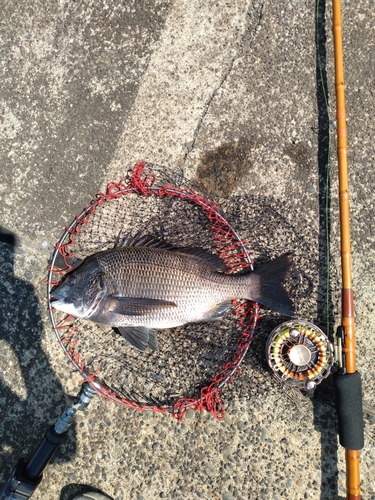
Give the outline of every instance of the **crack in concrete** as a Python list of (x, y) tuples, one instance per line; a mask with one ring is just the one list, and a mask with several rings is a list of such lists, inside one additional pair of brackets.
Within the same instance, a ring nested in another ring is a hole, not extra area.
[[(257, 18), (253, 32), (250, 40), (248, 41), (252, 42), (254, 39), (256, 35), (259, 30), (262, 20), (263, 16), (263, 13), (264, 3), (259, 3), (255, 1), (252, 2), (253, 7), (253, 11), (250, 11), (246, 14), (251, 18), (255, 17)], [(250, 28), (247, 28), (247, 31), (250, 31)]]
[[(181, 163), (186, 163), (190, 153), (194, 149), (198, 136), (214, 99), (224, 85), (233, 69), (234, 63), (239, 57), (239, 55), (243, 47), (245, 33), (251, 29), (246, 25), (241, 36), (241, 41), (236, 53), (231, 60), (227, 70), (224, 74), (218, 86), (213, 91), (211, 95), (205, 104), (203, 112), (193, 133), (193, 139), (189, 145), (188, 144)], [(263, 16), (263, 11), (264, 3), (259, 3), (253, 0), (252, 2), (253, 10), (251, 13), (248, 9), (247, 15), (251, 18), (256, 12), (257, 16), (256, 23), (251, 38), (248, 42), (252, 43), (260, 27)]]
[(183, 158), (183, 162), (187, 162), (186, 161), (190, 153), (194, 148), (196, 141), (205, 119), (211, 106), (211, 104), (215, 97), (223, 86), (227, 79), (233, 68), (234, 63), (238, 56), (238, 52), (232, 59), (227, 70), (224, 75), (216, 89), (214, 89), (205, 106), (203, 112), (193, 133), (193, 139), (191, 143), (187, 148), (187, 150)]

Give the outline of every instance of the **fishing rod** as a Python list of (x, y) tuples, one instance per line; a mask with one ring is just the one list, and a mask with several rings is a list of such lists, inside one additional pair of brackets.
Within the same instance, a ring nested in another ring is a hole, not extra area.
[(346, 466), (346, 480), (347, 500), (357, 500), (361, 499), (360, 482), (360, 458), (359, 451), (364, 445), (364, 427), (362, 407), (362, 398), (361, 375), (356, 369), (356, 358), (354, 312), (354, 302), (352, 286), (352, 271), (350, 237), (349, 187), (348, 178), (348, 160), (344, 73), (342, 35), (342, 24), (340, 0), (332, 0), (333, 6), (333, 26), (336, 102), (337, 134), (337, 143), (339, 186), (340, 225), (341, 245), (342, 289), (342, 305), (341, 324), (337, 330), (335, 350), (338, 367), (338, 372), (335, 378), (336, 401), (339, 431), (339, 442), (345, 448)]

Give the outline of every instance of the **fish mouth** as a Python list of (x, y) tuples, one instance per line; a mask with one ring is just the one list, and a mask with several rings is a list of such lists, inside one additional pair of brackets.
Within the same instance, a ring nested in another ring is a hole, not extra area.
[(58, 284), (51, 292), (51, 299), (52, 299), (51, 303), (54, 307), (58, 308), (59, 307), (66, 302), (69, 298), (69, 294), (67, 288), (63, 285), (65, 284)]
[(52, 299), (50, 303), (52, 308), (66, 313), (75, 315), (77, 314), (77, 310), (73, 303), (68, 301), (65, 293), (64, 292), (64, 288), (58, 285), (51, 293), (51, 299)]
[(61, 288), (61, 284), (57, 284), (51, 291), (51, 296), (52, 300), (61, 300), (64, 298), (64, 294), (62, 292)]
[(51, 306), (52, 308), (60, 311), (66, 313), (66, 314), (80, 317), (81, 316), (75, 305), (72, 303), (67, 302), (64, 300), (59, 299), (55, 300), (51, 300)]
[(51, 305), (54, 309), (61, 310), (61, 307), (63, 307), (64, 303), (62, 300), (58, 299), (57, 299), (53, 296), (52, 295)]

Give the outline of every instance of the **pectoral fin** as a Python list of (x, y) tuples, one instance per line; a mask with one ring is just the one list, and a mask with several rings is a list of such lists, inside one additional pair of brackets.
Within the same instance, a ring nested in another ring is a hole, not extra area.
[(115, 296), (113, 295), (109, 297), (109, 311), (119, 314), (130, 316), (142, 316), (154, 312), (161, 308), (172, 307), (176, 307), (178, 306), (173, 302), (157, 299), (126, 297)]
[(136, 327), (118, 327), (119, 331), (124, 338), (130, 345), (143, 352), (145, 352), (148, 346), (149, 347), (156, 352), (157, 348), (157, 340), (155, 331), (145, 327), (140, 326)]

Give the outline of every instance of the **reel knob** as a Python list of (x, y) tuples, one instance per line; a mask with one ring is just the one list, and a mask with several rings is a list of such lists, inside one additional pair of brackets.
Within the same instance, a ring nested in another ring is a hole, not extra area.
[(284, 383), (290, 386), (302, 389), (314, 390), (319, 383), (329, 375), (334, 361), (333, 347), (328, 338), (317, 326), (309, 322), (300, 320), (293, 320), (284, 323), (275, 328), (271, 333), (267, 341), (266, 348), (266, 354), (269, 365), (276, 377)]

